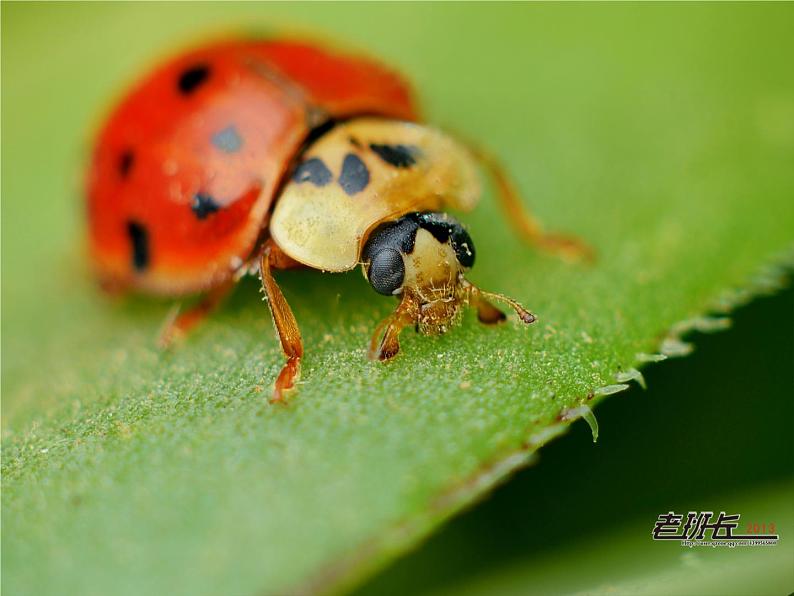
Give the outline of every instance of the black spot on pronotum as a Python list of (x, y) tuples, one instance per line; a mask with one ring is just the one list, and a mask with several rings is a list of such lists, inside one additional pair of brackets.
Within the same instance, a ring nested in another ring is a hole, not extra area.
[(210, 72), (209, 66), (205, 64), (197, 64), (183, 71), (179, 77), (178, 82), (178, 90), (184, 95), (189, 95), (193, 92), (208, 79)]
[(399, 144), (395, 145), (370, 143), (369, 148), (377, 154), (384, 162), (397, 168), (407, 168), (415, 165), (420, 151), (417, 146)]
[(202, 193), (198, 193), (194, 195), (191, 208), (196, 217), (201, 220), (206, 219), (211, 214), (216, 212), (220, 209), (220, 205), (215, 201), (211, 195)]
[(365, 164), (359, 157), (352, 153), (348, 153), (343, 160), (342, 170), (338, 181), (343, 190), (350, 196), (362, 191), (369, 183), (370, 177), (369, 172)]
[(293, 175), (293, 180), (298, 183), (309, 182), (317, 186), (324, 186), (331, 182), (332, 176), (330, 171), (321, 159), (317, 158), (311, 158), (298, 165)]
[(243, 144), (243, 140), (236, 128), (232, 125), (221, 130), (214, 134), (211, 139), (212, 144), (218, 149), (226, 153), (234, 153), (240, 150)]
[(132, 250), (131, 257), (131, 263), (133, 268), (137, 271), (144, 271), (148, 266), (150, 261), (149, 242), (149, 236), (148, 231), (141, 223), (131, 220), (127, 222), (127, 231), (130, 241)]
[(119, 155), (118, 166), (119, 173), (122, 178), (126, 178), (129, 174), (134, 164), (135, 158), (134, 153), (130, 150), (126, 150)]

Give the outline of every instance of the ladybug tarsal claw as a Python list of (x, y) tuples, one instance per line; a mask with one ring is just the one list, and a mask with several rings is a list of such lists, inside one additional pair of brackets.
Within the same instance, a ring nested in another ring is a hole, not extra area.
[(388, 342), (384, 337), (384, 341), (375, 349), (370, 348), (368, 355), (369, 359), (384, 362), (393, 358), (400, 352), (399, 340), (395, 337), (391, 337)]
[(159, 349), (166, 351), (170, 349), (175, 343), (184, 337), (184, 334), (177, 325), (178, 318), (180, 313), (181, 305), (177, 302), (169, 311), (158, 333), (157, 345)]
[(582, 241), (574, 237), (554, 234), (546, 234), (539, 243), (541, 247), (547, 251), (555, 254), (564, 260), (570, 263), (583, 263), (589, 265), (595, 264), (595, 253), (593, 249)]
[(286, 395), (294, 389), (300, 375), (300, 356), (292, 356), (287, 359), (275, 382), (273, 393), (269, 401), (272, 404), (286, 404)]

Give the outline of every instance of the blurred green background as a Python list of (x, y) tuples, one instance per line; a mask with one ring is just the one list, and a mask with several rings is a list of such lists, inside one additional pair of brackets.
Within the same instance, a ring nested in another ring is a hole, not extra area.
[[(794, 5), (279, 3), (3, 3), (2, 8), (2, 211), (3, 587), (13, 593), (259, 593), (282, 593), (298, 586), (332, 589), (379, 570), (488, 486), (478, 486), (436, 508), (437, 498), (555, 423), (558, 413), (635, 364), (635, 353), (656, 349), (671, 325), (743, 296), (738, 289), (771, 281), (751, 278), (765, 262), (782, 260), (794, 237), (794, 144)], [(410, 337), (398, 367), (376, 367), (362, 357), (370, 329), (392, 306), (374, 296), (358, 274), (322, 278), (295, 272), (281, 277), (310, 347), (300, 396), (287, 411), (273, 411), (261, 398), (281, 359), (253, 280), (246, 280), (227, 306), (177, 353), (162, 357), (151, 341), (170, 304), (141, 298), (112, 302), (95, 293), (84, 261), (81, 175), (92, 134), (114, 99), (149, 65), (169, 53), (218, 34), (286, 32), (338, 38), (409, 73), (429, 119), (495, 149), (529, 194), (529, 202), (550, 226), (578, 232), (597, 247), (600, 259), (594, 269), (570, 268), (527, 249), (505, 231), (490, 195), (467, 220), (479, 246), (475, 282), (519, 297), (541, 313), (541, 324), (524, 336), (509, 326), (487, 334), (472, 322), (436, 341)], [(698, 354), (646, 370), (651, 389), (612, 396), (596, 410), (603, 432), (595, 447), (584, 422), (540, 453), (541, 461), (366, 587), (362, 593), (461, 590), (465, 584), (473, 592), (678, 591), (778, 593), (791, 590), (792, 416), (792, 294), (749, 306), (730, 335), (698, 338)], [(721, 508), (780, 523), (783, 540), (778, 549), (683, 553), (678, 545), (654, 545), (648, 536), (655, 516), (669, 509)]]

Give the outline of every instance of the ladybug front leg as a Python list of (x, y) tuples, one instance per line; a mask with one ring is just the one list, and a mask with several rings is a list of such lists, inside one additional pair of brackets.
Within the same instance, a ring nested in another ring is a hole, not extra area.
[(237, 278), (231, 277), (230, 279), (210, 289), (204, 297), (196, 304), (183, 312), (179, 312), (179, 304), (170, 312), (160, 332), (158, 344), (162, 349), (167, 349), (177, 340), (183, 337), (194, 327), (215, 311), (235, 286)]
[(279, 338), (282, 349), (287, 359), (276, 380), (271, 402), (282, 402), (284, 398), (284, 392), (294, 388), (300, 373), (300, 362), (303, 355), (303, 345), (299, 328), (293, 313), (271, 273), (271, 265), (277, 266), (284, 261), (284, 255), (272, 241), (268, 240), (263, 248), (260, 258), (260, 273), (262, 285)]
[(403, 328), (416, 323), (417, 317), (417, 306), (409, 296), (405, 296), (394, 313), (379, 324), (372, 336), (368, 355), (371, 360), (386, 361), (396, 356), (400, 349), (399, 335)]

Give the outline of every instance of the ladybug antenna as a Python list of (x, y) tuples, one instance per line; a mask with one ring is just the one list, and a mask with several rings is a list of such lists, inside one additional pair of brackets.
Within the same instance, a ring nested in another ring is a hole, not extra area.
[(462, 280), (463, 290), (466, 294), (470, 305), (477, 308), (479, 320), (483, 323), (488, 324), (498, 323), (506, 319), (506, 315), (500, 310), (491, 304), (489, 300), (501, 302), (511, 307), (516, 313), (521, 321), (526, 324), (530, 324), (537, 321), (537, 317), (515, 300), (504, 295), (485, 291), (475, 286), (466, 280)]

